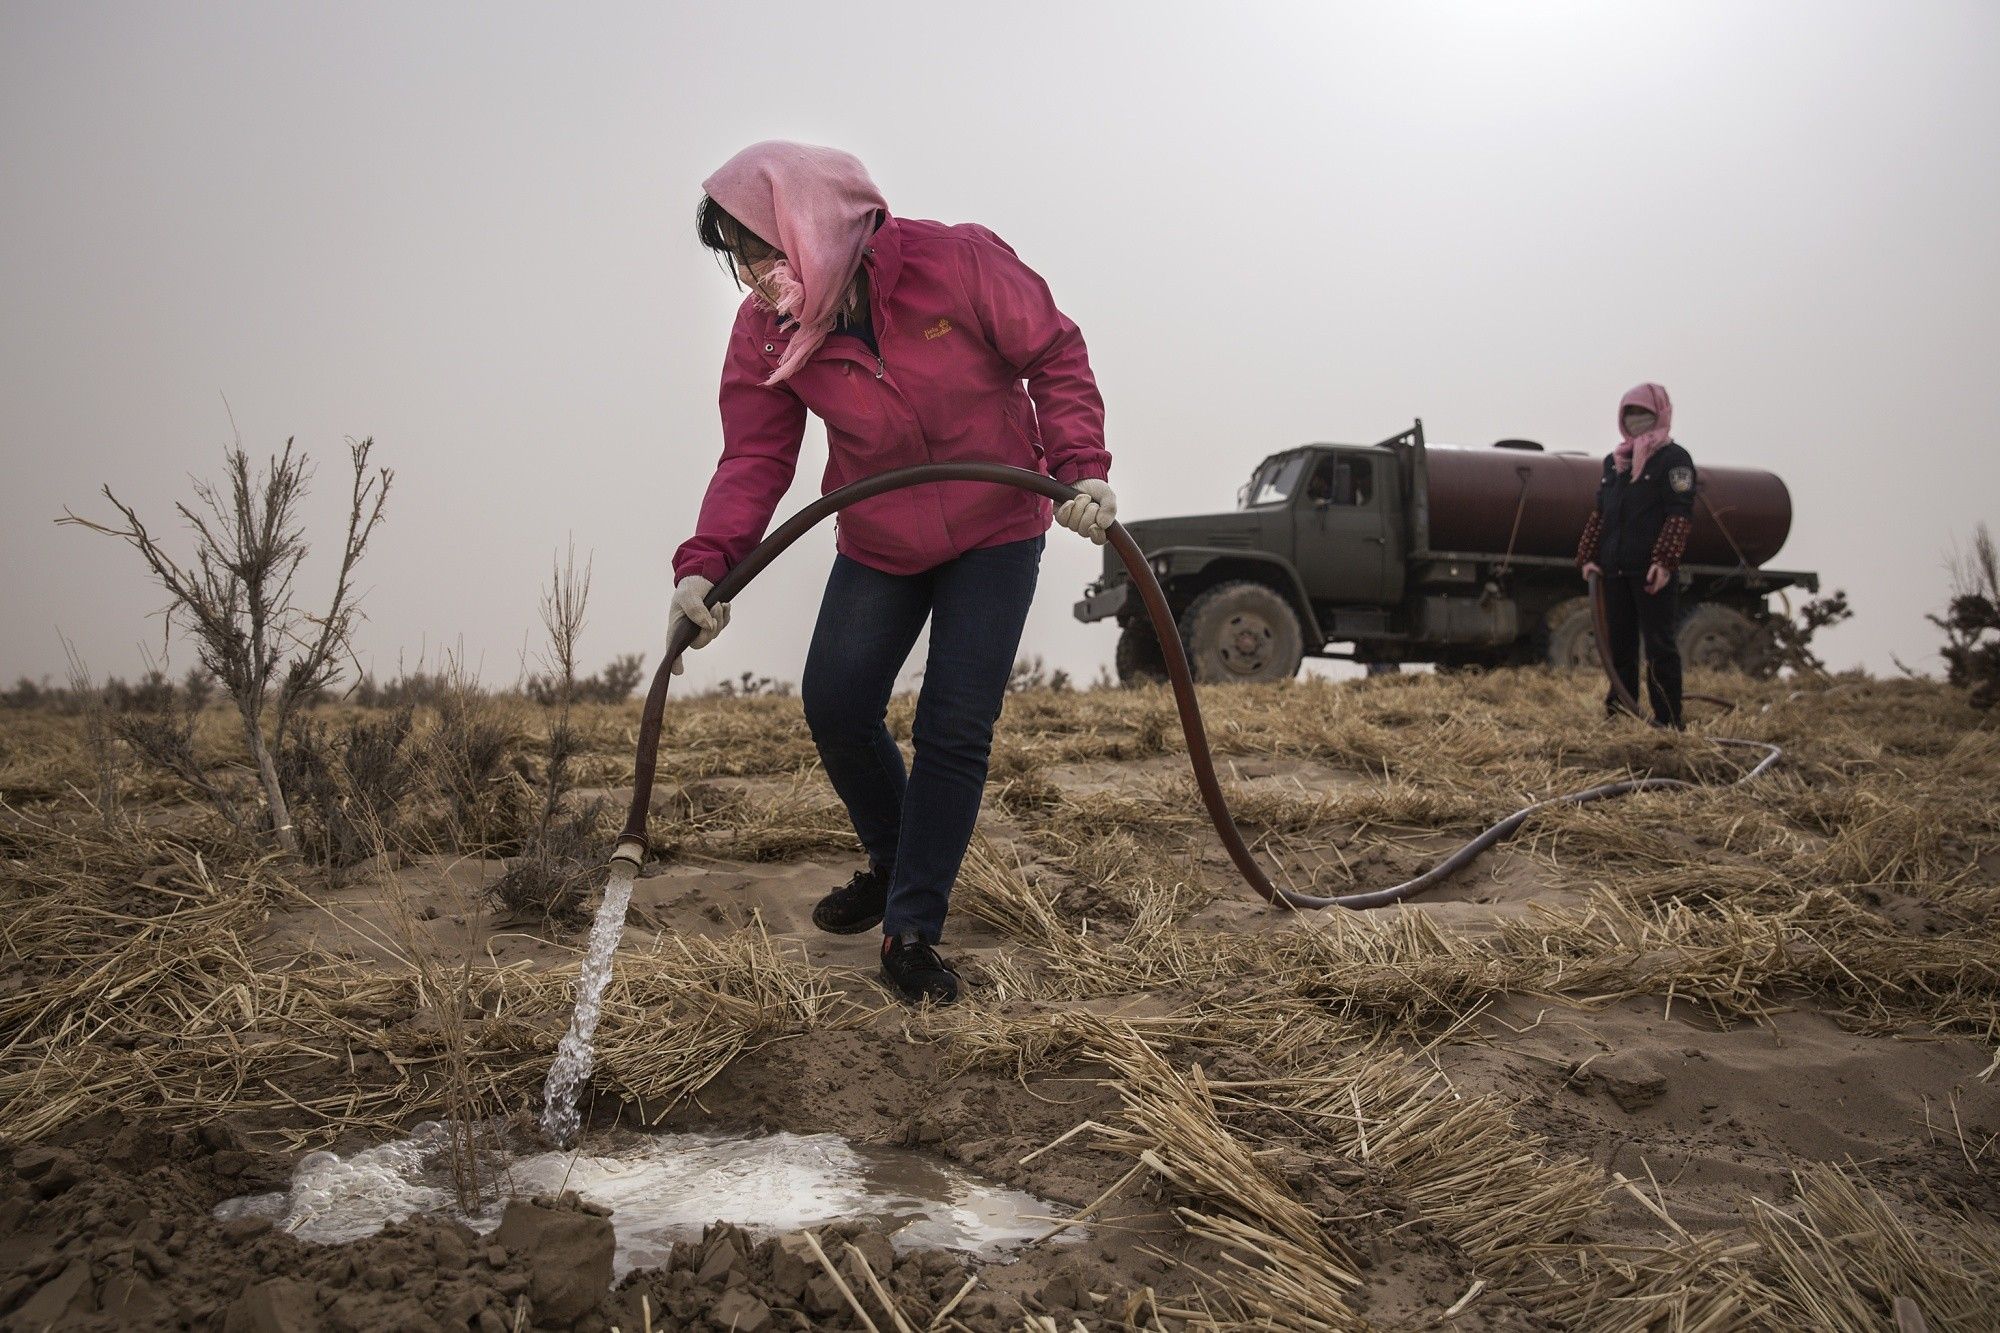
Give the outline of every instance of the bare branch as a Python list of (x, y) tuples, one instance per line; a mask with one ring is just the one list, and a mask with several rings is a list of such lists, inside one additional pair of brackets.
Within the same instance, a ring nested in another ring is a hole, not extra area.
[(573, 700), (577, 692), (576, 649), (584, 624), (592, 574), (592, 561), (589, 557), (580, 576), (574, 566), (574, 548), (572, 540), (566, 547), (562, 564), (553, 564), (550, 584), (542, 591), (541, 616), (549, 641), (549, 650), (544, 662), (563, 701)]
[(373, 447), (372, 437), (349, 445), (352, 470), (348, 519), (333, 593), (325, 615), (307, 620), (319, 631), (304, 654), (291, 664), (278, 698), (273, 734), (281, 741), (297, 701), (330, 684), (338, 675), (337, 656), (351, 650), (352, 631), (359, 616), (351, 577), (379, 523), (394, 476), (387, 467), (369, 471), (369, 457)]

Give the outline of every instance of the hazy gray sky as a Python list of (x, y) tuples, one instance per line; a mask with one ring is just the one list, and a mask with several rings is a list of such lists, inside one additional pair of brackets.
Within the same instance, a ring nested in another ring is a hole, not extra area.
[[(0, 564), (0, 675), (60, 673), (59, 624), (100, 672), (133, 673), (160, 600), (123, 547), (49, 521), (109, 480), (162, 530), (190, 472), (213, 476), (234, 418), (254, 452), (295, 435), (320, 463), (314, 527), (337, 521), (345, 436), (371, 435), (399, 480), (368, 565), (363, 657), (379, 672), (456, 645), (494, 681), (513, 678), (551, 557), (569, 536), (596, 560), (587, 660), (660, 645), (670, 572), (719, 448), (714, 391), (736, 292), (691, 236), (700, 179), (747, 141), (787, 136), (860, 155), (899, 214), (989, 224), (1042, 273), (1086, 335), (1107, 405), (1114, 480), (1127, 518), (1225, 507), (1256, 458), (1302, 440), (1377, 440), (1423, 416), (1433, 439), (1470, 443), (1525, 435), (1559, 448), (1608, 448), (1618, 395), (1643, 378), (1670, 386), (1680, 437), (1701, 461), (1774, 468), (1792, 488), (1797, 519), (1779, 565), (1816, 569), (1853, 596), (1858, 619), (1826, 641), (1835, 665), (1933, 664), (1947, 545), (2000, 512), (1994, 385), (2000, 353), (2000, 6), (1992, 3), (1143, 4), (877, 5), (0, 5)], [(743, 596), (726, 636), (690, 661), (692, 682), (749, 670), (796, 679), (831, 544), (819, 533)], [(1087, 676), (1110, 655), (1113, 631), (1069, 618), (1098, 550), (1056, 532), (1023, 648)], [(825, 446), (815, 422), (786, 513), (815, 494)]]

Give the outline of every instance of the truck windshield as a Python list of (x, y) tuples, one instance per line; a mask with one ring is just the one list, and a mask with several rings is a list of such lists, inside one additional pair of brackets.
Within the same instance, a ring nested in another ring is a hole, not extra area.
[(1282, 504), (1288, 501), (1304, 475), (1310, 456), (1303, 452), (1270, 458), (1261, 463), (1242, 493), (1242, 507), (1251, 508)]

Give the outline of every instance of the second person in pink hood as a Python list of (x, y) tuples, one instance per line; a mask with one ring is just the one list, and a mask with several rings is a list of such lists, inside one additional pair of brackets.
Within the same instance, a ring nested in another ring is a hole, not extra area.
[[(1619, 405), (1619, 442), (1604, 460), (1596, 502), (1579, 542), (1576, 560), (1586, 578), (1598, 578), (1610, 643), (1599, 645), (1628, 695), (1638, 696), (1640, 651), (1643, 644), (1649, 698), (1657, 725), (1679, 729), (1683, 724), (1682, 660), (1676, 639), (1678, 620), (1677, 573), (1691, 530), (1699, 478), (1691, 454), (1673, 438), (1673, 404), (1664, 386), (1647, 381), (1626, 392)], [(1616, 714), (1621, 704), (1615, 688), (1605, 698), (1607, 714)]]
[[(701, 648), (728, 623), (727, 607), (702, 604), (711, 587), (762, 538), (794, 475), (808, 412), (824, 422), (829, 447), (822, 492), (880, 472), (929, 462), (992, 461), (1048, 473), (1083, 493), (1058, 509), (1031, 493), (979, 483), (938, 483), (888, 493), (845, 509), (836, 521), (837, 548), (803, 674), (801, 697), (818, 753), (868, 855), (870, 865), (816, 905), (814, 923), (842, 935), (881, 926), (883, 976), (907, 1000), (953, 1001), (959, 978), (937, 953), (953, 884), (975, 825), (992, 741), (1052, 518), (1102, 544), (1115, 513), (1101, 403), (1079, 328), (1058, 309), (1044, 281), (989, 229), (894, 217), (858, 159), (833, 149), (771, 141), (744, 149), (705, 182), (698, 232), (749, 290), (728, 339), (719, 397), (724, 447), (691, 536), (676, 551), (673, 616), (695, 622)], [(927, 620), (932, 631), (907, 768), (884, 719), (894, 683)]]

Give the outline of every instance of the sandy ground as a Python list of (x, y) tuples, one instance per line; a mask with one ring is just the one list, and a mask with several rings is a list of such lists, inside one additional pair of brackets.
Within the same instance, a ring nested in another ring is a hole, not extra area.
[[(1596, 1173), (1603, 1201), (1577, 1233), (1594, 1245), (1650, 1247), (1738, 1237), (1760, 1214), (1796, 1199), (1800, 1172), (1825, 1164), (1856, 1170), (1916, 1219), (1999, 1211), (2000, 1087), (1992, 1044), (1921, 1021), (1856, 1023), (1850, 1008), (1801, 993), (1777, 997), (1748, 1019), (1672, 993), (1598, 996), (1554, 989), (1487, 995), (1445, 1026), (1384, 1029), (1392, 1051), (1446, 1107), (1498, 1108), (1536, 1158)], [(632, 969), (673, 941), (767, 934), (777, 955), (823, 973), (849, 1006), (843, 1022), (754, 1044), (678, 1104), (647, 1107), (600, 1084), (592, 1121), (680, 1130), (835, 1132), (861, 1142), (915, 1147), (1074, 1210), (1113, 1194), (1078, 1231), (1083, 1242), (980, 1265), (946, 1253), (895, 1255), (865, 1229), (824, 1238), (857, 1247), (920, 1326), (977, 1275), (949, 1316), (967, 1328), (1181, 1328), (1212, 1300), (1231, 1261), (1181, 1213), (1201, 1192), (1127, 1180), (1132, 1154), (1079, 1126), (1118, 1123), (1127, 1106), (1115, 1070), (1088, 1050), (968, 1060), (956, 1019), (904, 1009), (876, 981), (877, 936), (831, 937), (811, 927), (813, 903), (863, 864), (853, 851), (825, 847), (766, 860), (685, 851), (649, 867), (636, 886), (621, 956)], [(452, 1329), (529, 1328), (862, 1328), (799, 1238), (766, 1243), (723, 1229), (591, 1303), (561, 1294), (565, 1276), (594, 1264), (602, 1221), (570, 1202), (523, 1214), (512, 1249), (440, 1220), (416, 1220), (352, 1245), (319, 1248), (254, 1224), (214, 1222), (209, 1211), (224, 1197), (283, 1186), (300, 1118), (219, 1110), (205, 1126), (167, 1125), (107, 1112), (12, 1148), (0, 1178), (0, 1324), (7, 1328)], [(1358, 1141), (1323, 1134), (1306, 1113), (1226, 1112), (1271, 1180), (1321, 1218), (1359, 1278), (1323, 1327), (1514, 1329), (1599, 1327), (1534, 1299), (1532, 1284), (1499, 1280), (1464, 1226), (1446, 1220), (1407, 1168), (1378, 1156), (1357, 1094)], [(332, 954), (393, 975), (417, 951), (540, 970), (573, 965), (580, 931), (495, 915), (480, 894), (506, 867), (497, 858), (416, 856), (365, 868), (274, 903), (256, 944), (265, 957)], [(1015, 931), (956, 909), (945, 943), (983, 1025), (1048, 1024), (1061, 1015), (1146, 1026), (1207, 1006), (1299, 1002), (1221, 977), (1009, 998), (1043, 963)], [(1496, 850), (1449, 887), (1371, 918), (1388, 936), (1408, 928), (1462, 941), (1500, 940), (1552, 908), (1581, 912), (1592, 899), (1588, 877), (1552, 873), (1559, 851), (1533, 840)], [(1174, 925), (1190, 935), (1304, 945), (1347, 929), (1338, 918), (1272, 910), (1235, 884), (1225, 855), (1197, 825), (1168, 849), (1202, 893)], [(1404, 878), (1459, 842), (1456, 833), (1405, 829), (1351, 848), (1266, 837), (1259, 845), (1279, 871), (1308, 883), (1332, 866), (1363, 883)], [(1131, 912), (1077, 898), (1074, 865), (1044, 854), (1035, 823), (996, 796), (981, 826), (987, 843), (1063, 896), (1064, 918), (1082, 939), (1132, 940)], [(1310, 1067), (1263, 1040), (1161, 1047), (1219, 1089), (1254, 1088)], [(1070, 803), (1174, 780), (1183, 761), (1166, 755), (1053, 764), (1041, 774)], [(1335, 797), (1368, 787), (1368, 774), (1321, 759), (1231, 759), (1239, 789)], [(710, 797), (753, 801), (799, 787), (791, 777), (712, 778)], [(1899, 908), (1893, 890), (1877, 909), (1917, 936), (1940, 929), (1924, 896)]]

